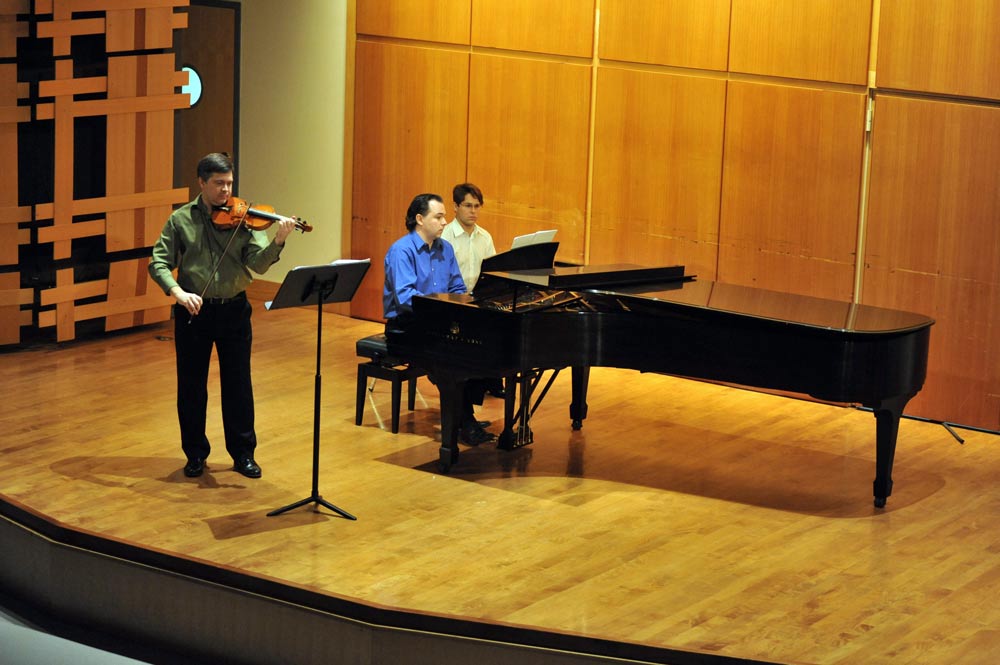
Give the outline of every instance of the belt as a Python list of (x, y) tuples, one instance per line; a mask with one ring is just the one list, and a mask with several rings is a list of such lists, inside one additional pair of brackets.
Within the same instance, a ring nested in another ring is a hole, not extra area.
[(203, 298), (203, 304), (215, 305), (232, 303), (233, 302), (245, 300), (246, 298), (245, 292), (241, 292), (235, 296), (227, 298)]

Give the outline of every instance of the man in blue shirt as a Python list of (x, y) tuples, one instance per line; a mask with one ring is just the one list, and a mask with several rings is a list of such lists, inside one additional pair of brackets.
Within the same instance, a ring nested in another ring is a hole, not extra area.
[[(385, 279), (383, 293), (383, 303), (387, 334), (404, 332), (412, 315), (412, 300), (414, 296), (441, 293), (466, 293), (466, 288), (452, 246), (440, 237), (448, 221), (442, 198), (435, 194), (424, 193), (415, 197), (408, 208), (406, 219), (408, 234), (395, 242), (390, 248), (385, 259)], [(467, 382), (462, 407), (462, 420), (460, 424), (460, 441), (470, 445), (490, 442), (495, 439), (474, 416), (473, 403), (482, 403), (484, 391), (481, 381), (471, 380)]]
[(409, 233), (395, 242), (390, 248), (385, 259), (385, 280), (383, 292), (383, 306), (388, 330), (404, 329), (408, 318), (412, 313), (412, 296), (439, 293), (466, 293), (466, 288), (452, 246), (439, 238), (447, 222), (444, 205), (440, 196), (433, 194), (419, 194), (410, 204), (406, 218), (406, 227)]

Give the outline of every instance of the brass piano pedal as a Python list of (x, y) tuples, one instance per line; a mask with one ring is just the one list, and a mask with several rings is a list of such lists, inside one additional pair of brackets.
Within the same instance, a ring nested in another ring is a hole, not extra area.
[(521, 426), (517, 428), (516, 433), (506, 429), (501, 434), (498, 440), (497, 449), (506, 450), (514, 450), (533, 443), (533, 432), (529, 426)]

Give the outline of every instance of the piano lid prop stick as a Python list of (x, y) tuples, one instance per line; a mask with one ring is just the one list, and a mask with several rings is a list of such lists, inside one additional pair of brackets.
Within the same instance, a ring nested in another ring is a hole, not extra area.
[(946, 422), (942, 422), (943, 427), (957, 440), (959, 444), (963, 444), (964, 446), (965, 440)]

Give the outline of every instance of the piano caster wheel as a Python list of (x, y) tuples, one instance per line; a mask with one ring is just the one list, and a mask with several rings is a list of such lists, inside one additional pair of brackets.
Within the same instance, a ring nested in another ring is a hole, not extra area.
[(876, 496), (874, 500), (874, 506), (877, 508), (882, 508), (886, 505), (887, 497), (878, 497)]
[(578, 431), (582, 429), (582, 420), (581, 420), (575, 419), (577, 420), (573, 420), (571, 426), (573, 431)]

